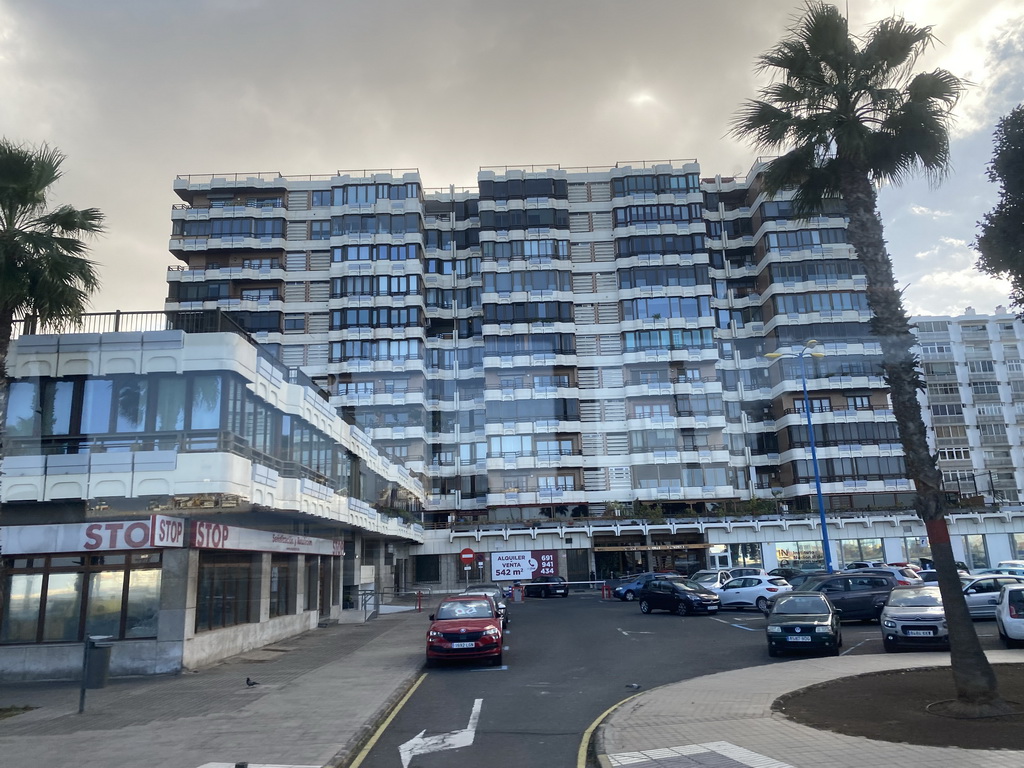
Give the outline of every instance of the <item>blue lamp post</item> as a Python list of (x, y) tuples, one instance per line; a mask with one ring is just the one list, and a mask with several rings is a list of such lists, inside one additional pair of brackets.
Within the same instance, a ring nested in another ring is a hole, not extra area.
[(804, 405), (814, 474), (823, 550), (826, 569), (828, 573), (834, 572), (830, 548), (820, 474), (808, 387), (805, 361), (807, 356), (818, 357), (823, 357), (825, 353), (812, 351), (819, 343), (813, 339), (806, 342), (803, 349), (797, 353), (766, 353), (765, 357), (774, 359), (784, 357), (795, 358), (799, 360)]

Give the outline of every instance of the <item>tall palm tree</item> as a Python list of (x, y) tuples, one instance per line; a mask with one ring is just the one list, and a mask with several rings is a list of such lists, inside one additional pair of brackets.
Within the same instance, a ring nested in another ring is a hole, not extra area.
[[(79, 210), (67, 204), (47, 209), (47, 197), (53, 184), (61, 178), (62, 153), (45, 145), (35, 148), (16, 144), (5, 138), (0, 140), (0, 417), (6, 412), (7, 378), (6, 363), (15, 317), (32, 315), (43, 325), (59, 328), (76, 322), (86, 309), (90, 295), (100, 286), (95, 263), (87, 258), (87, 246), (83, 237), (103, 232), (103, 213), (93, 208)], [(3, 422), (0, 418), (0, 457), (3, 453)]]
[(751, 141), (761, 151), (778, 156), (764, 166), (762, 182), (769, 196), (783, 189), (794, 189), (796, 210), (808, 216), (830, 199), (843, 198), (848, 216), (847, 236), (864, 268), (867, 284), (867, 300), (872, 313), (871, 328), (882, 349), (884, 375), (889, 387), (908, 472), (916, 487), (915, 509), (926, 525), (950, 631), (953, 676), (962, 710), (1002, 707), (995, 676), (983, 652), (963, 598), (946, 523), (941, 474), (930, 451), (917, 393), (923, 386), (912, 349), (915, 342), (886, 247), (877, 206), (877, 187), (884, 183), (899, 183), (913, 172), (922, 172), (935, 182), (949, 172), (949, 126), (952, 111), (966, 87), (964, 82), (943, 69), (914, 74), (917, 58), (934, 43), (931, 27), (918, 27), (896, 16), (879, 21), (864, 37), (851, 36), (846, 18), (833, 6), (811, 0), (788, 31), (788, 37), (757, 59), (758, 71), (772, 75), (772, 81), (739, 109), (732, 122), (731, 135)]

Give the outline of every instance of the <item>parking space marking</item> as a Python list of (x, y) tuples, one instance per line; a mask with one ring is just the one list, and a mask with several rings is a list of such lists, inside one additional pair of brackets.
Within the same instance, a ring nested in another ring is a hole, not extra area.
[(712, 616), (712, 620), (717, 621), (726, 625), (732, 627), (748, 631), (759, 631), (759, 629), (757, 628), (746, 627), (721, 618), (713, 617)]
[(840, 656), (841, 655), (845, 655), (850, 653), (865, 643), (870, 642), (877, 638), (865, 638), (865, 639), (841, 652)]

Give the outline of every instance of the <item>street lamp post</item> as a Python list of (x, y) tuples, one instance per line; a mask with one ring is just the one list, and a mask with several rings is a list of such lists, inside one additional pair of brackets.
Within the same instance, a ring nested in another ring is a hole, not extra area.
[(818, 342), (812, 339), (806, 342), (803, 349), (798, 353), (767, 353), (764, 357), (771, 358), (791, 357), (799, 360), (804, 406), (807, 424), (816, 491), (816, 495), (820, 521), (821, 536), (826, 569), (829, 574), (834, 572), (830, 547), (816, 446), (811, 407), (809, 396), (805, 360), (808, 355), (815, 357), (823, 357), (824, 353), (811, 351), (817, 346)]

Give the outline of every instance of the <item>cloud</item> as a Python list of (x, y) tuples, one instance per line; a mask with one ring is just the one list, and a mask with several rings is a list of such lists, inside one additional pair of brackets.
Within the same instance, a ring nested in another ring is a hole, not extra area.
[(931, 209), (924, 206), (916, 205), (912, 205), (910, 210), (914, 215), (925, 216), (935, 219), (945, 217), (952, 215), (949, 211), (940, 211)]

